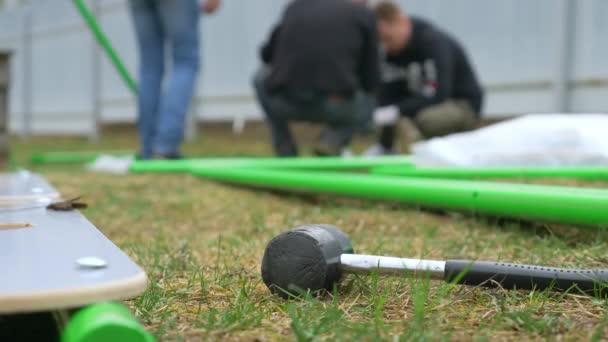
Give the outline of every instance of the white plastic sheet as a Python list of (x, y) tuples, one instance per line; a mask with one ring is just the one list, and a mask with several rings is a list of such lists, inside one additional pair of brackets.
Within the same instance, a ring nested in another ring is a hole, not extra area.
[(472, 132), (455, 134), (419, 143), (413, 146), (413, 156), (418, 165), (436, 165), (471, 167), (526, 166), (581, 166), (608, 165), (608, 114), (530, 114), (519, 118), (492, 125)]
[(95, 160), (86, 167), (89, 171), (101, 173), (108, 173), (118, 175), (124, 175), (128, 173), (131, 165), (135, 159), (133, 156), (119, 157), (108, 155), (101, 155)]

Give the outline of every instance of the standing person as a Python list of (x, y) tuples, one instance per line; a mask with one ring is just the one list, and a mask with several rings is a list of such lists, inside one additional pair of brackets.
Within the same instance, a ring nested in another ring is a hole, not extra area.
[(379, 142), (365, 153), (370, 156), (395, 153), (394, 145), (396, 125), (387, 123), (396, 122), (401, 116), (401, 132), (408, 143), (427, 138), (435, 137), (472, 129), (479, 118), (482, 108), (483, 92), (465, 50), (453, 37), (424, 20), (407, 16), (394, 2), (384, 1), (376, 5), (375, 9), (380, 37), (386, 54), (382, 74), (382, 85), (379, 98), (380, 108), (375, 111), (374, 118), (378, 125), (385, 124), (381, 131)]
[[(197, 75), (199, 69), (200, 49), (199, 30), (200, 12), (213, 13), (220, 7), (221, 0), (207, 0), (201, 5), (198, 0), (129, 0), (130, 7), (139, 47), (140, 64), (139, 70), (138, 109), (138, 126), (141, 146), (140, 155), (142, 159), (158, 158), (163, 159), (181, 159), (180, 147), (183, 139), (186, 116), (193, 97)], [(165, 57), (170, 58), (171, 67), (167, 67)]]
[(362, 128), (370, 122), (374, 106), (372, 97), (379, 85), (379, 42), (377, 38), (376, 23), (372, 12), (358, 1), (346, 0), (294, 0), (287, 8), (281, 21), (262, 50), (261, 57), (266, 66), (256, 76), (254, 82), (259, 102), (264, 110), (268, 124), (272, 132), (273, 147), (278, 156), (297, 156), (298, 149), (290, 131), (289, 122), (300, 121), (322, 123), (325, 127), (314, 149), (316, 155), (339, 155), (350, 143), (356, 131)]

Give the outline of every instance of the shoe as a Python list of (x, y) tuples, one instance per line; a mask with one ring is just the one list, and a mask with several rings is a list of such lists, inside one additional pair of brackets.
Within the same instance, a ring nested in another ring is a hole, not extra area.
[(174, 153), (165, 155), (159, 154), (155, 154), (152, 159), (157, 160), (179, 160), (184, 159), (183, 155), (180, 153)]
[(279, 145), (275, 146), (275, 153), (277, 157), (285, 158), (286, 157), (297, 157), (298, 155), (298, 150), (294, 143), (284, 143)]
[(340, 156), (342, 153), (342, 149), (337, 146), (335, 146), (331, 144), (321, 140), (321, 141), (317, 142), (313, 149), (313, 153), (317, 156)]
[(351, 149), (347, 148), (343, 148), (340, 156), (343, 158), (353, 158), (354, 156), (354, 154)]
[(368, 148), (363, 154), (363, 156), (372, 158), (375, 157), (392, 155), (396, 155), (397, 153), (394, 148), (388, 149), (383, 146), (380, 144), (375, 144)]

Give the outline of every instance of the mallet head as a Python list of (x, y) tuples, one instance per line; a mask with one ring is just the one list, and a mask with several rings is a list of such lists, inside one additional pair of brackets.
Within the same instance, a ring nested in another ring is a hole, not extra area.
[(268, 245), (265, 251), (262, 263), (262, 276), (265, 283), (272, 292), (285, 297), (302, 293), (307, 291), (314, 292), (325, 289), (331, 291), (336, 283), (340, 281), (342, 274), (339, 267), (340, 263), (340, 256), (344, 253), (354, 253), (353, 248), (347, 236), (337, 228), (333, 226), (320, 224), (302, 226), (275, 237)]

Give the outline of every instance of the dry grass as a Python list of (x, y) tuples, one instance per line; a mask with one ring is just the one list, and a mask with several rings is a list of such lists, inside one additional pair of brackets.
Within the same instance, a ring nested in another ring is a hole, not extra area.
[[(352, 237), (356, 250), (364, 253), (441, 259), (454, 257), (548, 264), (558, 266), (607, 267), (606, 232), (549, 225), (535, 225), (471, 217), (453, 213), (442, 214), (423, 211), (397, 204), (320, 196), (283, 195), (222, 185), (183, 175), (133, 175), (121, 177), (86, 173), (80, 166), (49, 166), (34, 169), (42, 173), (67, 196), (84, 194), (91, 207), (85, 213), (103, 232), (145, 268), (151, 280), (150, 288), (143, 296), (129, 303), (143, 323), (161, 340), (242, 340), (246, 341), (307, 340), (561, 340), (601, 339), (607, 336), (607, 301), (576, 295), (453, 287), (436, 281), (366, 277), (348, 277), (338, 292), (318, 298), (284, 301), (269, 294), (260, 279), (259, 264), (266, 242), (280, 232), (306, 223), (329, 223), (339, 226)], [(254, 136), (237, 137), (209, 132), (203, 140), (188, 145), (186, 152), (199, 155), (269, 155), (265, 140)], [(23, 165), (32, 150), (91, 149), (125, 149), (135, 144), (129, 134), (105, 138), (102, 144), (90, 146), (79, 139), (35, 139), (26, 143), (15, 143), (16, 161)], [(606, 183), (593, 183), (597, 187), (607, 187)]]

